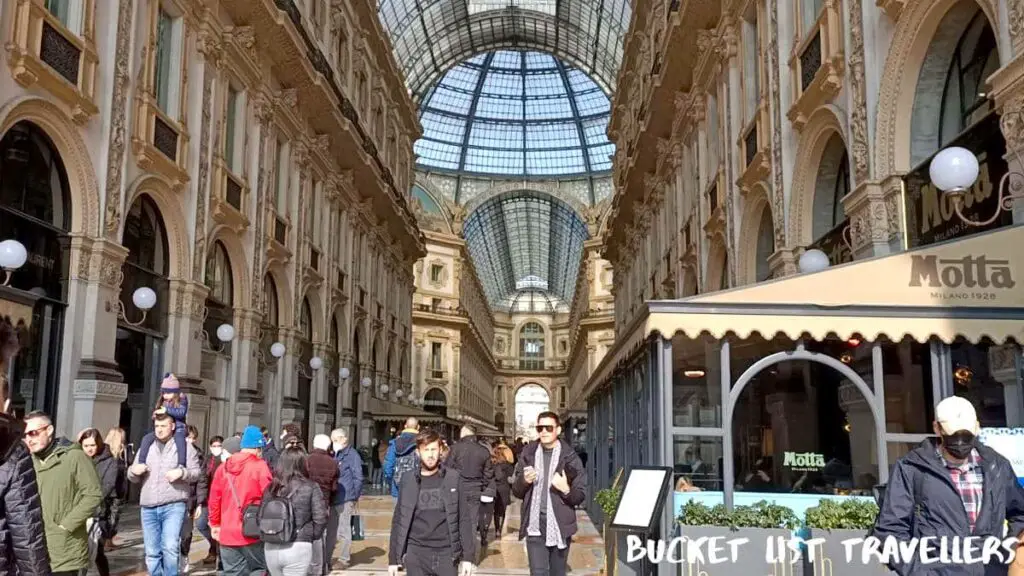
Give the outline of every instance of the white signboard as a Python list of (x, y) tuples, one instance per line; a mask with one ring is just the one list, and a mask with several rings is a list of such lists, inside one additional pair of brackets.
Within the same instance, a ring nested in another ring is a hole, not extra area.
[(1024, 486), (1024, 428), (982, 428), (978, 437), (979, 441), (1009, 460), (1019, 481)]
[(660, 509), (661, 500), (664, 496), (663, 488), (670, 477), (670, 469), (644, 469), (631, 469), (612, 523), (613, 527), (626, 529), (631, 528), (647, 530), (652, 524), (654, 517)]

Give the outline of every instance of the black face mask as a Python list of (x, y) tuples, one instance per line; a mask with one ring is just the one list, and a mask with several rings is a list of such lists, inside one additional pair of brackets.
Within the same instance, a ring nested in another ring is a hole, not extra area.
[(968, 457), (975, 445), (975, 437), (972, 433), (964, 431), (960, 431), (952, 435), (943, 435), (941, 440), (943, 448), (951, 455), (958, 459), (964, 459)]

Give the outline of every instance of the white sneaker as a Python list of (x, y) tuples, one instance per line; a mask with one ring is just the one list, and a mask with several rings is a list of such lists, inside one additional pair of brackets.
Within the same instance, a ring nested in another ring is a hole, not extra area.
[(179, 556), (179, 562), (178, 560), (179, 569), (179, 573), (184, 574), (188, 574), (190, 571), (190, 566), (188, 558), (184, 556)]

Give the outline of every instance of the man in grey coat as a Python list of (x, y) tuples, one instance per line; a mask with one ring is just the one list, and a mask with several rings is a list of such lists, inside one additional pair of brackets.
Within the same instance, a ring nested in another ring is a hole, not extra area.
[(185, 468), (180, 467), (174, 437), (175, 422), (169, 414), (156, 414), (154, 418), (154, 431), (156, 440), (150, 448), (146, 464), (139, 463), (139, 453), (128, 472), (129, 481), (142, 484), (140, 502), (147, 570), (149, 574), (160, 576), (178, 576), (179, 540), (190, 494), (190, 485), (198, 480), (201, 474), (201, 467), (197, 453), (191, 445), (187, 445), (188, 454)]

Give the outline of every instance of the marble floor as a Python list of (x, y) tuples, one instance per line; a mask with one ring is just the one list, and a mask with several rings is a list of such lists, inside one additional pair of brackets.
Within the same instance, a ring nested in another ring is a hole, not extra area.
[[(391, 496), (369, 495), (360, 500), (359, 512), (364, 521), (365, 539), (353, 543), (352, 566), (344, 571), (336, 570), (331, 574), (359, 576), (386, 575), (388, 542), (393, 505)], [(520, 521), (518, 501), (509, 508), (504, 531), (500, 538), (490, 542), (476, 573), (482, 575), (508, 576), (529, 574), (525, 545), (517, 539)], [(121, 533), (116, 541), (117, 549), (107, 553), (113, 574), (120, 576), (132, 576), (145, 574), (143, 546), (138, 509), (131, 507), (123, 512)], [(603, 569), (604, 551), (602, 538), (585, 513), (578, 511), (579, 532), (571, 547), (569, 563), (572, 574), (581, 576), (597, 574)], [(217, 572), (205, 569), (198, 564), (207, 554), (208, 545), (201, 536), (195, 535), (190, 560), (193, 564), (190, 574), (198, 576)], [(95, 570), (90, 570), (90, 576), (98, 574)]]

